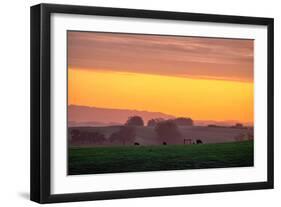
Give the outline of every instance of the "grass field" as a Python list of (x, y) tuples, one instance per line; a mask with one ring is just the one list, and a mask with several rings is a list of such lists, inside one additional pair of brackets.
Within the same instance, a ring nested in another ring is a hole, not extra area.
[(238, 167), (253, 166), (253, 141), (246, 141), (242, 142), (237, 142), (216, 144), (182, 145), (176, 145), (140, 146), (88, 147), (73, 147), (69, 149), (69, 160), (68, 171), (69, 175), (86, 174), (109, 173), (126, 172), (151, 171), (170, 170), (195, 169), (209, 168)]

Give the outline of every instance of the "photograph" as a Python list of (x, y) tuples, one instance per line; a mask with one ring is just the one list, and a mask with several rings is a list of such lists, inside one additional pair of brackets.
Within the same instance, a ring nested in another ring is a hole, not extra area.
[(67, 129), (68, 175), (177, 170), (241, 167), (254, 167), (254, 39), (248, 39), (153, 34), (141, 34), (67, 30)]

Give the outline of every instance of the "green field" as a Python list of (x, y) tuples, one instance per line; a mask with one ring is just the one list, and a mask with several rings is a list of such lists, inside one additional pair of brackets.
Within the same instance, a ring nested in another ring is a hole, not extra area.
[(109, 173), (126, 172), (151, 171), (170, 170), (195, 169), (209, 168), (238, 167), (253, 166), (253, 141), (246, 141), (242, 142), (238, 142), (215, 144), (183, 145), (176, 145), (140, 146), (125, 146), (103, 147), (71, 147), (69, 150), (68, 171), (69, 175), (86, 174)]

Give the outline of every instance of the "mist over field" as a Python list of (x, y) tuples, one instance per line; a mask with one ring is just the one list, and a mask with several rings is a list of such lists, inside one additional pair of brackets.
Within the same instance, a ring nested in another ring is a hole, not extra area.
[[(175, 139), (171, 139), (167, 144), (184, 144), (184, 139), (192, 139), (193, 142), (199, 139), (203, 141), (203, 143), (216, 143), (233, 142), (237, 141), (237, 136), (238, 138), (241, 134), (243, 135), (249, 132), (253, 133), (253, 129), (249, 129), (243, 128), (241, 129), (237, 128), (217, 127), (195, 126), (180, 126), (179, 129), (182, 136), (181, 140)], [(161, 144), (157, 138), (156, 140), (157, 135), (153, 127), (136, 127), (136, 136), (135, 141), (143, 145), (157, 145)], [(119, 130), (120, 126), (99, 126), (95, 127), (70, 127), (69, 130), (77, 129), (81, 131), (92, 132), (98, 132), (104, 135), (108, 138), (111, 134)], [(109, 145), (106, 142), (105, 145)]]

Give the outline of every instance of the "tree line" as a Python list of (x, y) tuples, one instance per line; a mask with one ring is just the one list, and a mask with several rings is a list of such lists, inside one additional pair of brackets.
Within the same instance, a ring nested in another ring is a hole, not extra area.
[[(180, 117), (178, 118), (166, 120), (162, 118), (156, 118), (148, 120), (147, 125), (149, 127), (154, 127), (159, 123), (167, 121), (172, 122), (179, 126), (192, 126), (194, 125), (194, 121), (190, 118), (184, 117)], [(144, 126), (144, 122), (142, 118), (143, 117), (137, 116), (133, 116), (129, 117), (125, 124), (125, 125), (130, 126)]]
[[(70, 140), (71, 144), (77, 145), (102, 144), (123, 144), (121, 145), (131, 144), (135, 143), (137, 146), (139, 144), (135, 142), (136, 137), (136, 133), (137, 127), (144, 127), (144, 122), (141, 116), (130, 116), (124, 125), (120, 126), (119, 130), (113, 133), (106, 139), (105, 135), (99, 132), (92, 132), (81, 130), (74, 128), (70, 130)], [(161, 118), (150, 119), (147, 123), (147, 127), (153, 127), (157, 135), (155, 138), (161, 143), (164, 144), (168, 143), (169, 141), (178, 139), (182, 136), (179, 130), (178, 126), (192, 126), (194, 121), (190, 118), (180, 117), (180, 118), (165, 120)]]

